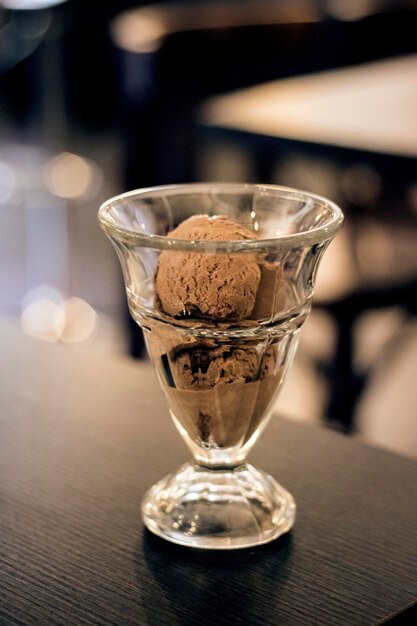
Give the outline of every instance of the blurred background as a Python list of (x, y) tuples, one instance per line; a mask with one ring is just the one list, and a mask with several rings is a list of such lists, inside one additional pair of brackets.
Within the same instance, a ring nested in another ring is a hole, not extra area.
[(158, 2), (55, 0), (0, 0), (0, 316), (12, 316), (29, 336), (74, 348), (146, 359), (140, 334), (129, 319), (117, 257), (97, 225), (97, 207), (111, 195), (142, 186), (202, 180), (261, 182), (293, 186), (327, 196), (339, 203), (346, 215), (346, 226), (331, 245), (318, 275), (316, 306), (303, 330), (296, 360), (276, 408), (293, 419), (320, 423), (417, 458), (417, 238), (417, 0), (204, 0)]

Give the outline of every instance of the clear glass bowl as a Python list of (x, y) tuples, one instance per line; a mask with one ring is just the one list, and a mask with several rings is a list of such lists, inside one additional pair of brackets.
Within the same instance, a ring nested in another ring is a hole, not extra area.
[[(167, 401), (172, 419), (191, 452), (193, 459), (149, 489), (141, 505), (144, 523), (154, 533), (176, 543), (200, 548), (225, 549), (249, 547), (270, 541), (293, 527), (296, 509), (293, 497), (270, 476), (246, 462), (247, 455), (268, 422), (273, 405), (295, 352), (300, 328), (310, 311), (316, 273), (321, 256), (343, 222), (343, 213), (333, 202), (312, 194), (284, 187), (242, 184), (207, 183), (170, 186), (132, 191), (110, 199), (99, 210), (100, 225), (114, 244), (122, 267), (131, 314), (143, 330), (148, 351)], [(216, 234), (201, 240), (201, 231), (192, 229), (179, 237), (168, 234), (189, 217), (202, 215), (204, 225), (216, 223)], [(225, 231), (223, 216), (240, 225), (236, 232)]]

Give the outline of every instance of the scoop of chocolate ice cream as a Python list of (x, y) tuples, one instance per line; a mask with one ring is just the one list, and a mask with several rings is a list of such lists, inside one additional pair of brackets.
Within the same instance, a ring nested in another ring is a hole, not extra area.
[(185, 348), (178, 353), (173, 360), (174, 377), (178, 386), (182, 388), (199, 389), (208, 389), (220, 384), (227, 384), (233, 382), (248, 382), (256, 378), (259, 370), (259, 356), (254, 348), (245, 348), (226, 346), (214, 348), (208, 348), (198, 345), (192, 348)]
[(261, 344), (257, 347), (227, 345), (213, 348), (199, 344), (182, 348), (179, 352), (173, 351), (170, 361), (170, 374), (173, 382), (164, 389), (170, 400), (173, 412), (178, 423), (182, 425), (190, 438), (197, 443), (202, 442), (224, 447), (237, 445), (249, 439), (257, 429), (265, 413), (270, 406), (283, 374), (282, 368), (277, 364), (277, 344), (266, 347)]
[[(248, 441), (256, 431), (270, 406), (284, 374), (280, 363), (278, 342), (269, 345), (265, 338), (255, 339), (252, 332), (259, 320), (270, 319), (285, 308), (283, 272), (280, 259), (272, 259), (260, 253), (200, 253), (177, 250), (164, 250), (160, 255), (155, 280), (155, 288), (162, 309), (168, 316), (189, 317), (181, 320), (148, 320), (145, 330), (148, 349), (154, 360), (165, 393), (169, 400), (173, 416), (181, 431), (193, 442), (204, 446), (232, 447)], [(198, 215), (185, 220), (167, 237), (186, 240), (227, 241), (257, 240), (257, 234), (223, 216), (213, 217)], [(230, 332), (230, 341), (218, 340), (215, 331)], [(242, 335), (233, 335), (233, 329), (236, 325)], [(201, 338), (203, 328), (205, 339)]]
[[(156, 288), (163, 310), (171, 316), (186, 315), (200, 315), (218, 320), (236, 320), (250, 317), (254, 307), (261, 275), (261, 271), (254, 255), (231, 253), (202, 254), (191, 252), (165, 250), (160, 255), (155, 282)], [(190, 217), (169, 233), (168, 237), (189, 240), (232, 241), (251, 240), (257, 238), (255, 233), (223, 216), (211, 217), (203, 215)]]

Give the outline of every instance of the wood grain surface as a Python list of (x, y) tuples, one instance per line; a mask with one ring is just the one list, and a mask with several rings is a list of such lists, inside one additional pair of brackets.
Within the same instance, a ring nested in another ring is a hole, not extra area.
[(21, 336), (13, 323), (0, 320), (0, 626), (29, 624), (204, 625), (371, 625), (388, 620), (417, 602), (417, 462), (384, 452), (334, 432), (273, 417), (249, 460), (275, 476), (297, 498), (298, 516), (293, 532), (263, 547), (227, 552), (198, 551), (170, 544), (143, 529), (138, 506), (147, 487), (190, 457), (174, 428), (149, 364), (116, 357), (104, 357), (58, 345), (49, 345)]

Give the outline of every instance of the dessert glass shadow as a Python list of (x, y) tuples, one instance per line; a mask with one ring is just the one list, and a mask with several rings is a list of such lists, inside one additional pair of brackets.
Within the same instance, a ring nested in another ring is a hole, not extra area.
[(149, 489), (142, 502), (142, 513), (145, 524), (153, 533), (179, 544), (200, 548), (219, 549), (243, 548), (268, 542), (289, 530), (294, 523), (296, 506), (290, 493), (263, 471), (246, 462), (247, 455), (267, 424), (275, 401), (295, 352), (300, 328), (310, 311), (316, 273), (322, 254), (342, 224), (343, 214), (333, 202), (312, 194), (277, 186), (209, 183), (161, 187), (132, 191), (110, 199), (99, 210), (99, 223), (115, 246), (123, 270), (130, 312), (141, 328), (173, 421), (192, 454), (193, 459)]

